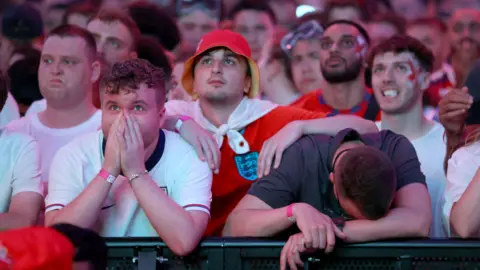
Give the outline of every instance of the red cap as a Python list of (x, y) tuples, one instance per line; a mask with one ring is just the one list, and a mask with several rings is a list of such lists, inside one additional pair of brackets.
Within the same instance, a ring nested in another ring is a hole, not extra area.
[(0, 270), (6, 269), (19, 270), (71, 270), (73, 266), (73, 260), (75, 253), (75, 248), (68, 238), (55, 230), (50, 228), (36, 227), (28, 228), (11, 230), (0, 233)]
[(194, 97), (196, 97), (193, 87), (193, 72), (195, 59), (200, 55), (206, 51), (213, 48), (223, 47), (228, 49), (238, 55), (240, 55), (246, 58), (251, 72), (251, 81), (252, 79), (251, 87), (248, 93), (248, 97), (252, 98), (256, 97), (259, 91), (260, 77), (258, 66), (251, 58), (251, 50), (247, 42), (243, 36), (230, 30), (215, 30), (203, 36), (198, 45), (195, 55), (189, 58), (184, 65), (184, 70), (182, 78), (182, 84), (187, 93)]

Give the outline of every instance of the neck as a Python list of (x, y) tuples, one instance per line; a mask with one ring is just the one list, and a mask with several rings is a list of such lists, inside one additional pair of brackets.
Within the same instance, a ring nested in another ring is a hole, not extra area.
[(365, 85), (363, 81), (363, 75), (361, 75), (353, 81), (344, 83), (334, 84), (327, 83), (324, 87), (322, 93), (323, 97), (328, 105), (336, 109), (347, 110), (361, 103), (362, 100), (365, 93)]
[(454, 70), (456, 77), (457, 85), (458, 87), (463, 86), (470, 70), (477, 59), (478, 54), (476, 55), (467, 56), (460, 53), (454, 53), (451, 58), (452, 62), (452, 66)]
[(97, 110), (92, 103), (91, 97), (87, 99), (78, 103), (74, 106), (69, 108), (55, 108), (48, 105), (48, 99), (47, 102), (47, 107), (44, 111), (39, 113), (39, 118), (42, 123), (46, 126), (52, 128), (68, 128), (76, 126), (81, 124), (90, 119)]
[(217, 127), (227, 123), (230, 116), (233, 112), (238, 106), (242, 100), (242, 98), (236, 102), (232, 103), (222, 103), (224, 104), (217, 103), (213, 103), (205, 99), (203, 99), (198, 101), (203, 114), (206, 119), (211, 123)]
[(382, 111), (381, 126), (381, 130), (390, 130), (398, 134), (400, 134), (406, 137), (411, 141), (422, 137), (426, 134), (433, 128), (433, 124), (424, 117), (423, 111), (423, 107), (421, 103), (421, 98), (410, 110), (405, 112), (397, 114), (389, 114)]

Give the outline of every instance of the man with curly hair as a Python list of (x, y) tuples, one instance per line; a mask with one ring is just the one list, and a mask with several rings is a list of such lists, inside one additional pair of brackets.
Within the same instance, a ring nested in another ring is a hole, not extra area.
[(175, 133), (160, 129), (165, 115), (164, 107), (168, 77), (164, 71), (141, 59), (133, 59), (120, 63), (116, 63), (104, 77), (101, 85), (102, 121), (102, 130), (78, 139), (59, 150), (52, 163), (50, 178), (49, 194), (46, 200), (46, 224), (67, 223), (86, 228), (97, 229), (102, 236), (115, 237), (161, 237), (174, 253), (181, 256), (187, 255), (197, 246), (206, 228), (209, 219), (211, 194), (212, 173), (207, 163), (200, 161), (193, 147), (183, 140)]

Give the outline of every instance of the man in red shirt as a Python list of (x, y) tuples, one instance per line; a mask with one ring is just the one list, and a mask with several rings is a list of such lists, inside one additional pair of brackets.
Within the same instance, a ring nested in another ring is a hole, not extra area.
[(371, 89), (365, 86), (364, 73), (364, 64), (370, 41), (369, 37), (365, 29), (357, 23), (344, 20), (338, 20), (332, 22), (326, 26), (324, 34), (320, 41), (320, 61), (321, 69), (325, 82), (323, 88), (305, 95), (292, 104), (293, 106), (305, 109), (311, 111), (324, 113), (328, 116), (333, 116), (341, 114), (350, 114), (359, 116), (369, 120), (374, 120), (379, 118), (379, 110)]
[[(275, 156), (275, 166), (279, 165), (281, 152), (303, 134), (314, 133), (334, 134), (343, 128), (353, 126), (367, 132), (372, 130), (371, 122), (357, 117), (343, 116), (338, 118), (320, 119), (325, 117), (324, 113), (315, 113), (297, 108), (279, 106), (270, 102), (253, 99), (259, 91), (259, 73), (257, 65), (251, 58), (251, 52), (247, 42), (241, 35), (228, 30), (215, 30), (204, 36), (199, 44), (195, 55), (186, 61), (182, 80), (183, 88), (197, 100), (193, 102), (173, 100), (166, 104), (167, 114), (188, 116), (213, 134), (216, 149), (220, 148), (221, 158), (219, 169), (213, 177), (212, 190), (211, 219), (206, 232), (206, 236), (221, 235), (226, 219), (231, 211), (246, 193), (253, 182), (270, 169), (270, 162)], [(310, 121), (294, 121), (314, 119)]]

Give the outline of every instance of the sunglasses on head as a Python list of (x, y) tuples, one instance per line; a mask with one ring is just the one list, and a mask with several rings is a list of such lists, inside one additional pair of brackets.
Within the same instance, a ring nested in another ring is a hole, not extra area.
[(280, 44), (281, 48), (287, 55), (291, 56), (291, 51), (299, 40), (303, 40), (316, 39), (322, 37), (324, 30), (322, 26), (318, 22), (314, 20), (310, 20), (302, 24), (294, 29), (283, 37)]
[(221, 0), (176, 0), (176, 9), (178, 17), (184, 16), (189, 14), (197, 10), (201, 10), (207, 13), (211, 16), (215, 18), (220, 19), (221, 5)]

